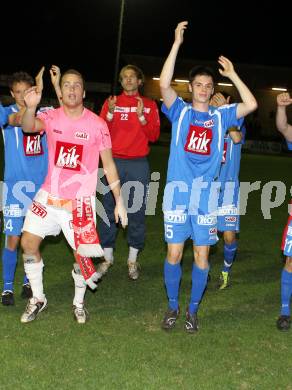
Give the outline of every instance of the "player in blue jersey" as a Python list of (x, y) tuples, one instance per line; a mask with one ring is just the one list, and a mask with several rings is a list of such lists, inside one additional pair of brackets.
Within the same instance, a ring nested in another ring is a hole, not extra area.
[[(291, 325), (291, 317), (290, 308), (292, 292), (292, 202), (290, 205), (288, 222), (284, 230), (282, 242), (282, 249), (286, 258), (284, 267), (282, 271), (281, 280), (281, 312), (276, 324), (278, 329), (282, 331), (286, 331), (290, 329)], [(288, 93), (280, 93), (277, 97), (276, 125), (278, 130), (285, 138), (287, 142), (289, 150), (292, 150), (292, 125), (288, 124), (287, 120), (286, 107), (292, 104), (292, 99)]]
[(8, 117), (6, 113), (6, 111), (2, 105), (1, 101), (0, 104), (0, 125), (1, 127), (7, 123)]
[(213, 72), (208, 68), (202, 66), (191, 69), (189, 76), (189, 89), (192, 94), (192, 103), (188, 104), (178, 97), (171, 85), (177, 53), (183, 41), (183, 35), (188, 23), (180, 22), (175, 31), (175, 39), (169, 55), (164, 64), (160, 77), (160, 86), (163, 102), (162, 110), (172, 123), (172, 135), (166, 185), (163, 202), (165, 229), (165, 239), (168, 245), (167, 255), (164, 266), (164, 278), (168, 299), (168, 307), (162, 323), (162, 328), (168, 330), (174, 327), (179, 314), (179, 307), (178, 296), (182, 272), (180, 263), (183, 255), (184, 242), (189, 238), (193, 239), (194, 260), (190, 301), (186, 311), (185, 330), (191, 334), (198, 330), (197, 310), (206, 286), (209, 268), (208, 259), (209, 247), (217, 242), (217, 214), (218, 186), (216, 182), (218, 176), (223, 153), (224, 136), (228, 128), (239, 125), (239, 119), (245, 116), (257, 108), (257, 103), (252, 94), (236, 73), (231, 62), (227, 58), (220, 56), (218, 61), (221, 67), (219, 71), (221, 75), (229, 78), (237, 89), (242, 100), (241, 103), (216, 108), (209, 105), (210, 98), (214, 91), (214, 79)]
[[(240, 220), (239, 209), (239, 177), (241, 154), (241, 147), (244, 142), (246, 129), (242, 122), (242, 126), (229, 128), (224, 138), (224, 148), (222, 162), (219, 177), (219, 182), (221, 183), (218, 206), (218, 231), (223, 233), (224, 245), (224, 262), (219, 281), (219, 289), (222, 290), (230, 285), (230, 271), (237, 252), (238, 243), (236, 235), (239, 231)], [(211, 100), (211, 105), (218, 107), (230, 103), (231, 96), (223, 92), (214, 94)]]
[[(24, 134), (21, 128), (16, 125), (20, 123), (22, 114), (25, 108), (24, 97), (24, 92), (35, 84), (32, 77), (25, 72), (16, 72), (11, 77), (9, 81), (9, 86), (11, 94), (16, 103), (4, 108), (8, 121), (2, 129), (4, 144), (5, 165), (3, 189), (3, 206), (5, 246), (2, 252), (3, 280), (2, 305), (14, 305), (14, 278), (17, 262), (17, 249), (19, 244), (25, 213), (33, 198), (42, 183), (47, 172), (47, 151), (46, 138), (38, 134)], [(25, 275), (21, 295), (24, 298), (28, 298), (32, 295), (28, 279)], [(36, 78), (37, 88), (42, 88), (42, 76), (44, 69), (43, 67)]]

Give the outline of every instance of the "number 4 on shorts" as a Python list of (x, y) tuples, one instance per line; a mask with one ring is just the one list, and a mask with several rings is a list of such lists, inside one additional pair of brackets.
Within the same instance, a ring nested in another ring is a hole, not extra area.
[(13, 229), (12, 220), (12, 219), (8, 219), (5, 224), (5, 231), (9, 230), (11, 233)]

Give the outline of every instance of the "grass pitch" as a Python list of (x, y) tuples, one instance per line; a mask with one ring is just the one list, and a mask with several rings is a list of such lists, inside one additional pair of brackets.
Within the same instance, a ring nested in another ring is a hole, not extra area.
[(87, 291), (86, 302), (91, 318), (84, 326), (74, 323), (71, 311), (73, 288), (71, 273), (73, 259), (63, 238), (48, 239), (43, 247), (45, 292), (48, 300), (48, 308), (31, 324), (20, 324), (20, 317), (27, 303), (19, 297), (23, 272), (20, 260), (16, 276), (16, 304), (13, 308), (0, 306), (1, 379), (0, 389), (189, 389), (209, 390), (250, 389), (292, 390), (292, 331), (283, 334), (276, 329), (275, 322), (279, 314), (280, 300), (280, 275), (283, 264), (280, 248), (281, 236), (287, 217), (287, 203), (292, 182), (290, 157), (243, 155), (242, 159), (241, 180), (250, 182), (261, 181), (261, 187), (270, 180), (283, 181), (287, 187), (286, 202), (271, 211), (272, 219), (264, 220), (261, 210), (261, 190), (251, 193), (248, 201), (247, 214), (241, 218), (241, 229), (238, 255), (232, 270), (232, 286), (224, 291), (217, 291), (216, 286), (222, 262), (222, 239), (212, 251), (210, 256), (211, 270), (211, 279), (199, 309), (199, 332), (193, 336), (184, 332), (184, 310), (189, 300), (192, 260), (191, 242), (186, 245), (183, 262), (183, 275), (180, 298), (182, 313), (174, 330), (168, 334), (160, 329), (160, 323), (167, 305), (163, 281), (163, 265), (166, 249), (163, 239), (163, 223), (161, 209), (161, 198), (164, 184), (168, 153), (168, 147), (154, 146), (150, 155), (151, 171), (161, 171), (160, 189), (156, 215), (147, 217), (147, 240), (145, 250), (140, 254), (141, 278), (135, 282), (128, 280), (126, 263), (127, 249), (124, 233), (119, 233), (114, 265), (99, 285), (96, 292)]

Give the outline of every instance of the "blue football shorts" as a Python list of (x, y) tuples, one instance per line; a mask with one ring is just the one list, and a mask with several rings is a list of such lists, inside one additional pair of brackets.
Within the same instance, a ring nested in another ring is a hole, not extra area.
[(3, 205), (3, 218), (4, 222), (3, 231), (6, 235), (20, 236), (21, 234), (25, 215), (29, 206), (30, 206), (38, 188), (33, 182), (25, 181), (19, 181), (15, 183), (7, 182), (3, 183), (2, 199)]

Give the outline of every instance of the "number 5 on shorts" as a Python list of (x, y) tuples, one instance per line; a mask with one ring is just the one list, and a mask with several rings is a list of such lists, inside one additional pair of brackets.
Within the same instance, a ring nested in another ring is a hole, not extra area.
[(173, 226), (169, 224), (165, 224), (165, 234), (166, 238), (171, 239), (173, 238)]

